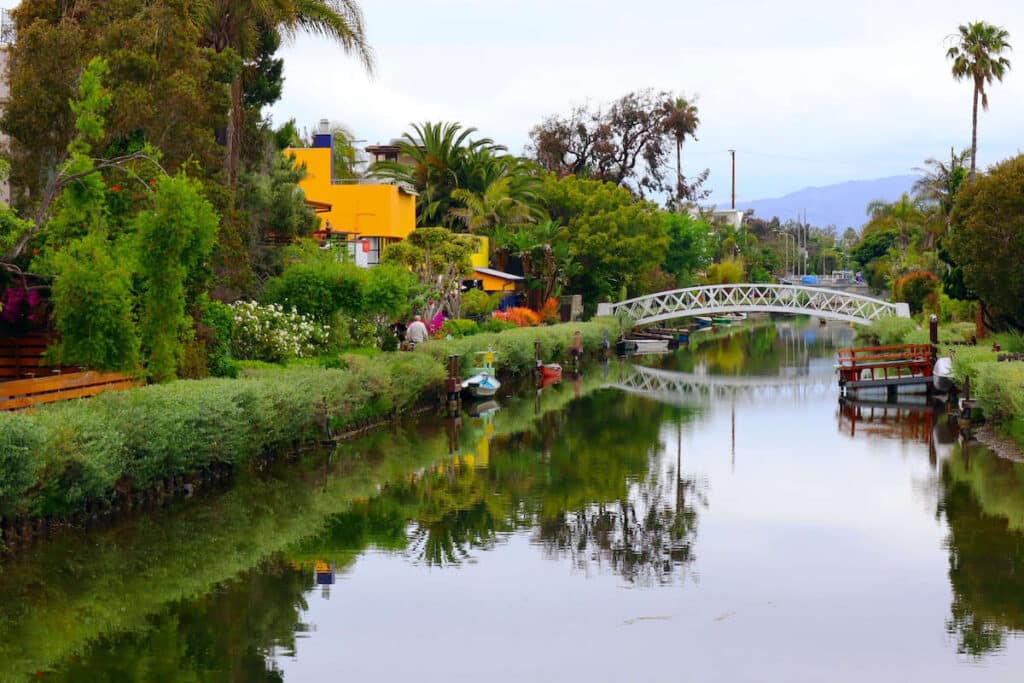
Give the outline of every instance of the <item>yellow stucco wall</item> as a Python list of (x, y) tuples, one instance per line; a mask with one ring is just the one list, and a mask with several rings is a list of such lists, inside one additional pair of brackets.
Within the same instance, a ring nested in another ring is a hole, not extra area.
[(330, 162), (331, 151), (327, 148), (304, 148), (300, 149), (287, 149), (284, 153), (294, 158), (297, 164), (306, 164), (307, 176), (298, 183), (309, 200), (326, 203), (332, 206), (331, 211), (319, 214), (322, 220), (321, 227), (325, 227), (328, 220), (333, 231), (358, 232), (361, 237), (375, 237), (404, 240), (415, 227), (415, 196), (401, 192), (397, 186), (386, 184), (335, 184), (331, 183)]
[(479, 247), (476, 253), (471, 256), (471, 263), (474, 268), (483, 267), (489, 267), (489, 238), (482, 236), (478, 236), (479, 242)]
[(472, 277), (481, 281), (481, 288), (486, 292), (507, 291), (511, 292), (516, 290), (516, 281), (511, 281), (475, 271)]

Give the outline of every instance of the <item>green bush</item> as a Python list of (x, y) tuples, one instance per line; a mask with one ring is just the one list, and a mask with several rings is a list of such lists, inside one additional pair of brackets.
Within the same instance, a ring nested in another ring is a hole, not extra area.
[(52, 267), (56, 277), (52, 286), (53, 322), (59, 333), (59, 343), (51, 347), (47, 353), (48, 359), (57, 364), (82, 365), (99, 370), (134, 371), (139, 365), (140, 342), (133, 316), (130, 266), (114, 255), (104, 235), (97, 233), (72, 243), (68, 248), (54, 255)]
[(495, 318), (489, 318), (480, 325), (480, 332), (499, 333), (507, 330), (516, 329), (518, 326), (513, 322)]
[(233, 378), (238, 376), (240, 369), (238, 361), (234, 359), (231, 350), (231, 342), (234, 323), (233, 311), (230, 306), (219, 301), (206, 299), (202, 304), (202, 323), (209, 331), (209, 337), (205, 339), (207, 347), (207, 364), (210, 375), (216, 377), (228, 377)]
[(857, 338), (859, 342), (869, 346), (891, 345), (907, 343), (906, 338), (917, 328), (917, 324), (912, 318), (903, 318), (891, 317), (875, 321), (866, 327), (858, 327), (857, 332)]
[(940, 293), (939, 300), (940, 317), (943, 322), (973, 322), (975, 315), (977, 306), (977, 302), (973, 301), (965, 301), (951, 298), (944, 293)]
[(470, 289), (462, 294), (461, 303), (461, 309), (463, 314), (469, 316), (481, 316), (488, 315), (496, 309), (500, 302), (500, 300), (504, 294), (500, 292), (489, 294), (479, 289)]
[(957, 382), (961, 384), (966, 377), (970, 377), (972, 384), (976, 384), (978, 377), (978, 367), (982, 364), (996, 361), (998, 354), (986, 346), (968, 346), (951, 348), (953, 371)]
[(460, 355), (460, 369), (464, 372), (473, 366), (473, 353), (491, 348), (497, 353), (496, 366), (499, 371), (518, 373), (530, 370), (534, 365), (534, 341), (540, 341), (543, 358), (547, 361), (564, 360), (577, 330), (581, 332), (581, 339), (585, 350), (595, 351), (603, 339), (606, 329), (613, 340), (617, 333), (618, 323), (614, 318), (600, 318), (586, 323), (571, 323), (538, 327), (509, 329), (499, 334), (485, 333), (459, 339), (430, 341), (416, 346), (416, 354), (427, 353), (442, 363), (451, 354)]
[(44, 438), (43, 432), (35, 423), (23, 419), (21, 415), (0, 412), (0, 513), (17, 501), (19, 497), (33, 482), (33, 456), (39, 450)]
[(1009, 423), (1016, 419), (1024, 418), (1024, 362), (981, 362), (973, 368), (974, 376), (975, 395), (981, 404), (986, 418), (1003, 423)]
[(295, 309), (299, 314), (310, 317), (322, 322), (326, 321), (341, 308), (351, 315), (360, 314), (364, 308), (364, 290), (368, 271), (351, 264), (320, 258), (314, 261), (289, 265), (280, 276), (271, 279), (266, 283), (262, 297), (262, 303), (280, 305), (287, 310)]
[(480, 327), (475, 320), (461, 319), (450, 319), (445, 321), (442, 327), (442, 336), (449, 335), (454, 338), (459, 338), (474, 335), (480, 333)]

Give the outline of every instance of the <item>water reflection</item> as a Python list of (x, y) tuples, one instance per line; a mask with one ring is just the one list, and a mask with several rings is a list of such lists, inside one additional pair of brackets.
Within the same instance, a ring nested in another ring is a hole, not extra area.
[(949, 577), (953, 594), (948, 630), (955, 637), (958, 651), (977, 657), (1004, 649), (1009, 634), (1024, 632), (1024, 464), (1007, 461), (978, 446), (968, 449), (957, 446), (942, 468), (943, 496), (937, 512), (948, 524)]
[[(609, 366), (499, 404), (480, 404), (454, 420), (427, 419), (343, 445), (333, 458), (291, 465), (239, 483), (225, 495), (119, 527), (43, 545), (0, 569), (0, 680), (23, 680), (42, 668), (44, 680), (279, 681), (337, 677), (374, 678), (401, 650), (407, 669), (390, 668), (391, 680), (407, 680), (444, 642), (460, 641), (459, 673), (502, 670), (505, 680), (534, 678), (565, 665), (565, 648), (621, 649), (623, 657), (573, 660), (578, 680), (668, 679), (667, 669), (633, 654), (677, 648), (698, 680), (949, 680), (964, 676), (954, 652), (985, 664), (971, 673), (1001, 675), (992, 652), (1021, 654), (1010, 645), (1024, 620), (1024, 467), (960, 448), (950, 424), (923, 406), (836, 402), (831, 345), (848, 343), (849, 327), (792, 326), (751, 331), (668, 357), (662, 367)], [(624, 391), (628, 378), (665, 381), (658, 390)], [(915, 485), (932, 486), (924, 513)], [(856, 651), (857, 670), (834, 665)], [(779, 387), (809, 387), (819, 393), (783, 392)], [(743, 456), (738, 472), (729, 465), (738, 448)]]

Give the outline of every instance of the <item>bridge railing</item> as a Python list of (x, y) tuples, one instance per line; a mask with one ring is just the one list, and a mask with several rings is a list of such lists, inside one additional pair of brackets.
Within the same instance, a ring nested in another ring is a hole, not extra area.
[(887, 317), (909, 317), (909, 307), (903, 303), (890, 303), (862, 295), (821, 288), (796, 285), (752, 284), (733, 284), (729, 285), (711, 285), (660, 292), (615, 303), (601, 303), (598, 307), (598, 315), (615, 315), (622, 312), (639, 324), (678, 317), (734, 312), (776, 312), (819, 315), (835, 319), (864, 323)]

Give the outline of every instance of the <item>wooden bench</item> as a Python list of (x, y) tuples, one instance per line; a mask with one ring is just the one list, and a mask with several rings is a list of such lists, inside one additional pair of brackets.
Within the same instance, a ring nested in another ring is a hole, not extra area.
[(0, 382), (0, 410), (6, 411), (19, 410), (41, 404), (93, 396), (106, 391), (133, 388), (137, 382), (130, 376), (122, 373), (105, 373), (88, 371), (70, 373), (30, 379), (24, 379)]

